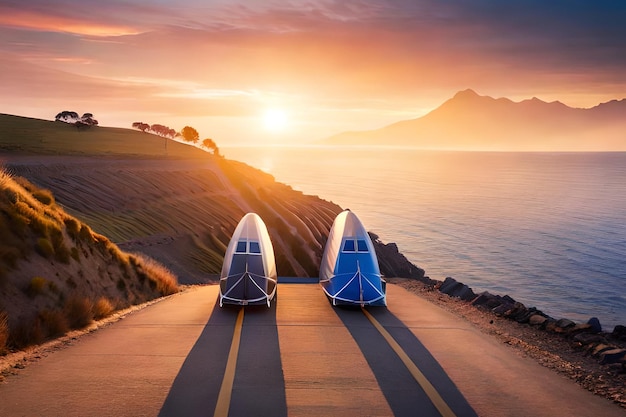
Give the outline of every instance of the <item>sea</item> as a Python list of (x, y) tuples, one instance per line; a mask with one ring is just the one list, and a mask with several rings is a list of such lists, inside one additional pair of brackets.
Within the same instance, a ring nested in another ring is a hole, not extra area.
[(295, 189), (333, 202), (356, 213), (368, 230), (378, 235), (384, 243), (395, 242), (403, 254), (433, 279), (442, 280), (449, 276), (469, 286), (476, 292), (488, 291), (495, 294), (508, 295), (530, 307), (535, 307), (555, 318), (568, 318), (582, 323), (596, 316), (605, 330), (610, 331), (618, 324), (626, 325), (626, 153), (528, 153), (427, 151), (403, 148), (303, 147), (227, 147), (221, 150), (227, 158), (241, 161), (267, 172)]

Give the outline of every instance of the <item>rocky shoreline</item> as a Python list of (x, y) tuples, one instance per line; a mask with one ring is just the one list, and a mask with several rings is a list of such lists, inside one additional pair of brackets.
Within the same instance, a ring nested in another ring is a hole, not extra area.
[(401, 286), (427, 299), (437, 305), (470, 322), (485, 333), (497, 338), (501, 342), (510, 346), (521, 354), (530, 357), (542, 365), (577, 382), (580, 386), (598, 395), (611, 400), (626, 410), (626, 326), (618, 325), (611, 333), (603, 331), (598, 320), (593, 318), (586, 323), (577, 323), (566, 318), (556, 319), (533, 307), (528, 307), (510, 297), (491, 294), (487, 292), (475, 294), (470, 287), (449, 277), (442, 282), (425, 277), (415, 279), (392, 278), (387, 281)]

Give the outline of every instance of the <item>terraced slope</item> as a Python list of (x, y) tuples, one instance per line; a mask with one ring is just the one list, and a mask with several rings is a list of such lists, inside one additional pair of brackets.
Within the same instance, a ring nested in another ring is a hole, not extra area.
[(96, 231), (108, 237), (125, 249), (146, 253), (162, 262), (176, 273), (182, 283), (205, 282), (220, 271), (225, 250), (236, 224), (246, 212), (258, 212), (267, 224), (276, 252), (279, 275), (300, 276), (315, 276), (328, 230), (340, 207), (315, 197), (302, 194), (285, 185), (275, 182), (271, 176), (242, 164), (213, 157), (202, 159), (126, 159), (57, 157), (20, 158), (14, 157), (4, 162), (11, 171), (53, 191), (59, 201), (70, 212), (88, 224)]

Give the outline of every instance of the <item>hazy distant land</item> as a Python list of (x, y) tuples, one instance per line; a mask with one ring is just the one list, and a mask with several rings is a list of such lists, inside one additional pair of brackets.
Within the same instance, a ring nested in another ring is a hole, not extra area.
[(424, 149), (447, 150), (520, 151), (626, 151), (626, 99), (609, 101), (588, 109), (573, 108), (557, 101), (548, 103), (535, 98), (516, 103), (506, 98), (494, 98), (480, 95), (469, 89), (460, 92), (437, 108), (422, 117), (402, 121), (374, 130), (343, 132), (323, 140), (321, 144), (332, 145), (405, 146)]

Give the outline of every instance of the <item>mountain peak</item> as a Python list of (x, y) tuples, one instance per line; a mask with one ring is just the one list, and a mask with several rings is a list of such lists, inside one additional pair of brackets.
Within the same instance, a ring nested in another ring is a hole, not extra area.
[(334, 144), (355, 144), (412, 146), (424, 149), (471, 150), (542, 151), (573, 150), (579, 151), (624, 150), (623, 135), (626, 124), (626, 100), (609, 102), (590, 109), (574, 109), (558, 101), (546, 102), (536, 96), (517, 102), (505, 97), (495, 98), (488, 95), (480, 95), (470, 88), (459, 91), (437, 108), (416, 119), (400, 121), (376, 130), (338, 134), (328, 141)]
[(453, 99), (459, 100), (460, 99), (470, 99), (478, 97), (480, 97), (475, 91), (469, 88), (468, 89), (462, 90), (458, 92), (454, 95)]

